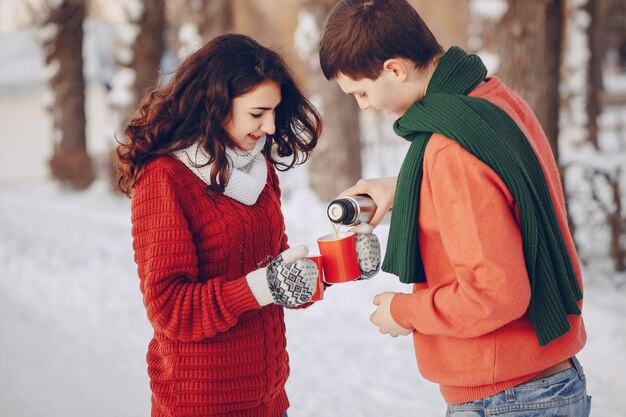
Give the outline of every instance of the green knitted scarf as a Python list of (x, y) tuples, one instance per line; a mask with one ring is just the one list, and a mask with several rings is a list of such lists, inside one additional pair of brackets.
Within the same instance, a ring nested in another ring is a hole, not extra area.
[(545, 345), (566, 333), (571, 328), (566, 314), (581, 314), (576, 302), (583, 297), (556, 215), (544, 174), (536, 155), (521, 129), (502, 109), (486, 100), (466, 95), (485, 79), (487, 71), (479, 57), (467, 54), (459, 47), (452, 47), (443, 56), (430, 81), (424, 99), (414, 103), (403, 116), (394, 123), (394, 131), (411, 143), (398, 176), (393, 212), (383, 270), (399, 276), (401, 281), (407, 283), (426, 281), (418, 240), (418, 221), (424, 152), (431, 135), (435, 132), (454, 140), (496, 172), (511, 192), (519, 209), (524, 256), (531, 287), (530, 319), (541, 346)]

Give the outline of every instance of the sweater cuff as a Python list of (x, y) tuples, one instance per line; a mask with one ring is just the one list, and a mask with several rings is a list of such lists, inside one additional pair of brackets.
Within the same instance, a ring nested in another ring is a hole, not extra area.
[(390, 313), (393, 320), (400, 326), (406, 329), (414, 329), (414, 327), (409, 320), (409, 314), (408, 314), (410, 310), (409, 306), (412, 301), (412, 294), (396, 293), (392, 298), (390, 305)]
[(264, 306), (270, 304), (274, 302), (267, 280), (267, 275), (266, 268), (260, 268), (250, 273), (246, 276), (246, 280), (249, 287), (256, 300), (260, 306)]
[(223, 283), (222, 294), (224, 298), (232, 301), (229, 305), (229, 310), (234, 317), (238, 317), (243, 313), (250, 310), (258, 310), (260, 307), (256, 299), (250, 290), (246, 280), (246, 279), (241, 278)]

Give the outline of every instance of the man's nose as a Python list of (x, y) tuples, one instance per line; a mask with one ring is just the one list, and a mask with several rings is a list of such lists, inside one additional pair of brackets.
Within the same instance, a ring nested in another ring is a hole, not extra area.
[(361, 110), (366, 110), (368, 107), (369, 109), (369, 103), (365, 98), (361, 98), (357, 97), (356, 98), (357, 103)]

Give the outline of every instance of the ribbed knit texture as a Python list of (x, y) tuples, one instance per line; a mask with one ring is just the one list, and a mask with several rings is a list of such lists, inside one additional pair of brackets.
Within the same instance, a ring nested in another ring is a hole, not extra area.
[(245, 274), (264, 266), (287, 247), (284, 223), (280, 209), (280, 193), (274, 168), (268, 166), (268, 183), (255, 205), (247, 206), (223, 195), (209, 197), (205, 191), (207, 185), (175, 158), (166, 156), (150, 162), (133, 190), (132, 203), (133, 244), (140, 282), (148, 317), (154, 329), (154, 339), (150, 342), (147, 359), (152, 395), (152, 416), (179, 416), (282, 417), (289, 405), (284, 387), (289, 371), (282, 306), (271, 305), (260, 308), (246, 283)]
[[(264, 134), (251, 151), (245, 151), (233, 148), (226, 148), (226, 155), (229, 162), (229, 178), (223, 193), (241, 203), (248, 205), (255, 204), (267, 181), (267, 164), (264, 156), (261, 152), (266, 141)], [(209, 157), (199, 145), (199, 143), (195, 143), (189, 148), (176, 151), (173, 154), (201, 179), (207, 184), (211, 184), (211, 172), (212, 166), (208, 163)]]
[(461, 48), (453, 47), (442, 58), (430, 81), (427, 92), (422, 101), (414, 103), (394, 125), (395, 132), (412, 143), (399, 174), (384, 269), (399, 276), (403, 282), (424, 282), (426, 278), (418, 245), (418, 225), (420, 185), (422, 180), (424, 152), (432, 133), (436, 132), (456, 141), (495, 171), (505, 183), (515, 198), (520, 214), (526, 266), (531, 285), (530, 317), (540, 345), (545, 345), (566, 333), (571, 328), (566, 314), (581, 314), (576, 302), (583, 297), (572, 264), (564, 242), (548, 187), (540, 164), (524, 133), (502, 109), (484, 99), (466, 96), (486, 77), (487, 69), (476, 55), (467, 55)]
[[(395, 294), (390, 305), (391, 315), (398, 324), (406, 328), (412, 328), (416, 359), (422, 377), (439, 384), (446, 403), (455, 404), (483, 398), (527, 381), (539, 372), (576, 354), (584, 347), (586, 336), (582, 315), (567, 315), (572, 330), (545, 346), (539, 345), (528, 314), (531, 290), (525, 263), (518, 206), (509, 188), (493, 170), (457, 142), (435, 132), (429, 141), (424, 154), (423, 177), (420, 193), (419, 241), (427, 282), (413, 284), (412, 294)], [(573, 262), (579, 286), (583, 284), (573, 239), (569, 232), (564, 198), (557, 165), (539, 122), (526, 102), (493, 76), (468, 94), (473, 97), (481, 97), (503, 109), (522, 129), (538, 157), (545, 175), (567, 249)], [(577, 305), (582, 309), (583, 299)]]

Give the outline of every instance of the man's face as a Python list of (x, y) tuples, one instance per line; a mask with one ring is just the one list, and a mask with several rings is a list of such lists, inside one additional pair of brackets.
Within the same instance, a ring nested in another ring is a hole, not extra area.
[(389, 113), (399, 116), (403, 115), (412, 103), (405, 103), (406, 92), (398, 92), (399, 84), (392, 76), (389, 71), (383, 71), (379, 77), (374, 80), (366, 78), (355, 80), (340, 72), (335, 79), (339, 86), (346, 94), (354, 96), (360, 108), (364, 110), (370, 107), (380, 110), (385, 110)]

